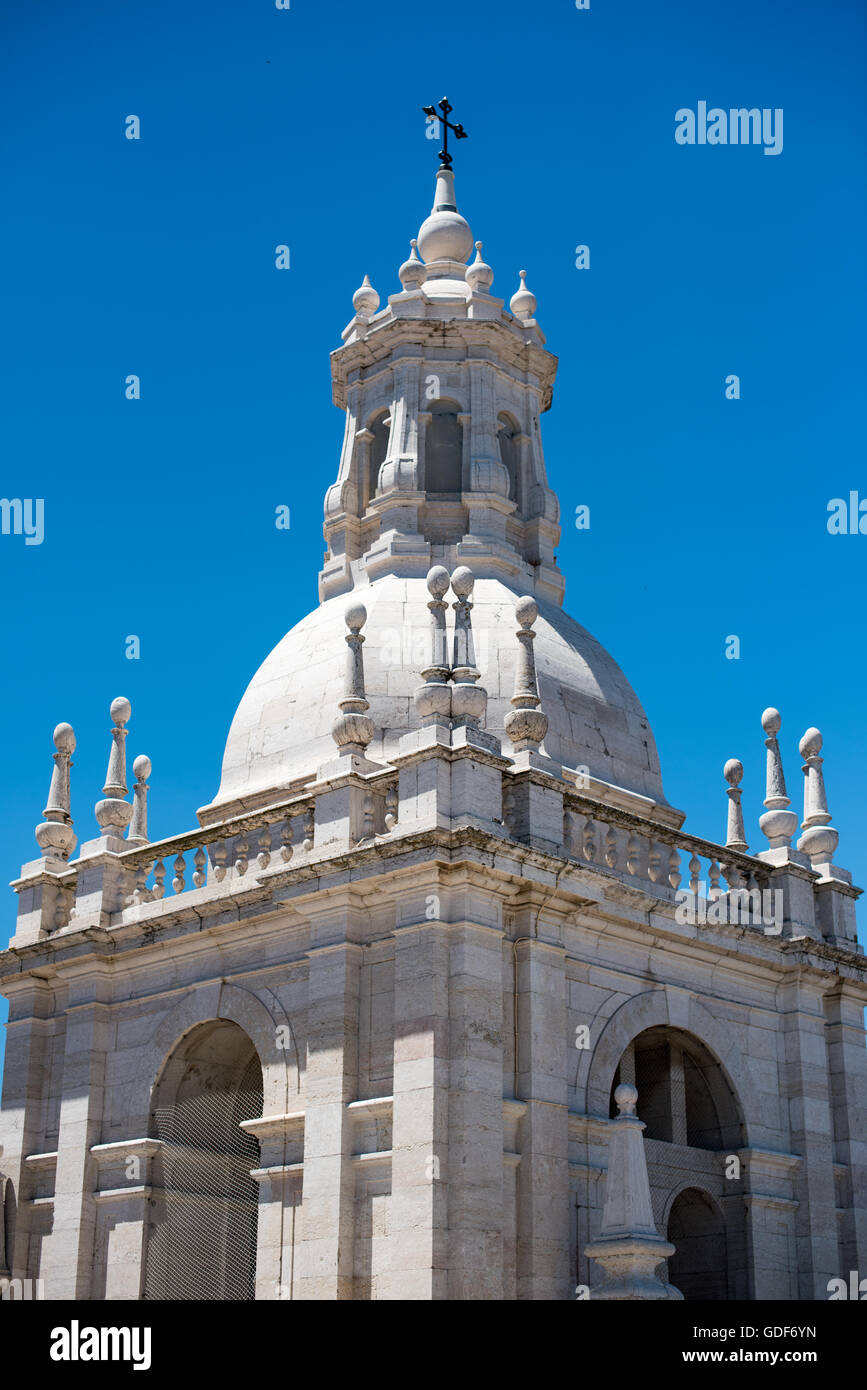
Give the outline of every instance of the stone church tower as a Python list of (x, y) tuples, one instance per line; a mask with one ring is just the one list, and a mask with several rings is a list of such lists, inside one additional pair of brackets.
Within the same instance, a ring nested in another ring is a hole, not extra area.
[(61, 723), (37, 857), (20, 871), (17, 931), (0, 964), (10, 1016), (0, 1129), (0, 1276), (43, 1279), (49, 1299), (561, 1299), (619, 1297), (826, 1299), (829, 1280), (867, 1269), (867, 1062), (863, 1018), (867, 987), (849, 873), (835, 865), (818, 730), (804, 734), (805, 811), (799, 839), (784, 780), (777, 711), (765, 710), (767, 849), (749, 853), (740, 802), (741, 763), (727, 763), (728, 832), (718, 843), (682, 831), (684, 815), (665, 800), (655, 741), (637, 696), (606, 649), (562, 610), (557, 501), (546, 478), (539, 418), (551, 405), (555, 370), (523, 271), (509, 307), (491, 294), (492, 272), (457, 207), (452, 169), (441, 167), (433, 205), (384, 309), (366, 278), (332, 363), (334, 399), (347, 420), (338, 477), (326, 494), (320, 604), (282, 639), (254, 677), (231, 724), (218, 792), (191, 830), (151, 843), (147, 827), (148, 758), (136, 756), (131, 801), (126, 775), (127, 700), (113, 701), (109, 768), (94, 835), (75, 850), (69, 787), (74, 731)]

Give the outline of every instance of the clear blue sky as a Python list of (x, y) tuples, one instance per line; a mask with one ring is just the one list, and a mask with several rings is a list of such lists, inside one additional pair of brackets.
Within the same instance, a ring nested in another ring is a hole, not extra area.
[[(108, 703), (120, 693), (133, 701), (128, 751), (152, 756), (151, 830), (154, 838), (187, 829), (217, 788), (224, 740), (242, 691), (266, 653), (316, 601), (323, 494), (335, 475), (344, 422), (330, 402), (329, 360), (365, 271), (385, 298), (431, 200), (437, 146), (426, 140), (420, 107), (447, 92), (470, 135), (456, 158), (459, 201), (497, 274), (492, 291), (509, 299), (525, 266), (550, 348), (562, 359), (552, 410), (543, 420), (549, 476), (562, 501), (567, 608), (614, 653), (642, 699), (657, 737), (668, 799), (688, 811), (687, 828), (718, 838), (725, 830), (724, 760), (742, 757), (749, 840), (764, 848), (756, 823), (763, 791), (762, 708), (779, 705), (790, 794), (800, 810), (799, 736), (810, 723), (823, 728), (830, 806), (841, 837), (837, 860), (867, 883), (864, 581), (867, 537), (831, 537), (826, 529), (828, 499), (867, 489), (864, 447), (865, 32), (861, 4), (597, 0), (583, 13), (570, 0), (420, 5), (293, 0), (289, 12), (261, 3), (6, 3), (2, 19), (2, 495), (45, 499), (45, 543), (0, 536), (0, 597), (5, 664), (0, 839), (6, 880), (38, 852), (33, 838), (50, 780), (53, 725), (67, 719), (78, 732), (72, 800), (79, 839), (91, 837), (109, 749)], [(675, 144), (675, 111), (696, 105), (784, 108), (784, 152)], [(589, 533), (569, 525), (579, 503), (592, 507)], [(16, 899), (7, 892), (0, 941), (12, 932)], [(275, 270), (274, 247), (289, 244), (293, 269)], [(591, 246), (590, 272), (574, 269), (576, 244)], [(127, 374), (141, 376), (142, 400), (124, 399)], [(741, 377), (741, 400), (723, 398), (728, 373)], [(276, 505), (291, 506), (291, 530), (274, 528)], [(126, 635), (141, 637), (141, 660), (124, 658)], [(725, 660), (727, 635), (741, 637), (741, 660)], [(124, 138), (127, 115), (141, 117), (141, 140)]]

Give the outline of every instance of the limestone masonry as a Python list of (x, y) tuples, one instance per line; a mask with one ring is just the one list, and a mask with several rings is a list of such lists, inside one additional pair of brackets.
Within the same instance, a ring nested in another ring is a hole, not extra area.
[(192, 830), (151, 843), (147, 824), (149, 758), (135, 757), (132, 800), (127, 781), (128, 700), (112, 703), (110, 760), (93, 836), (76, 848), (69, 795), (73, 729), (60, 723), (37, 857), (20, 870), (17, 931), (0, 960), (0, 988), (11, 1004), (0, 1126), (0, 1278), (41, 1279), (50, 1299), (826, 1299), (831, 1280), (867, 1273), (867, 1054), (863, 1022), (867, 975), (855, 928), (856, 887), (836, 863), (818, 729), (803, 734), (804, 821), (789, 808), (776, 709), (762, 715), (767, 777), (762, 851), (751, 853), (740, 802), (743, 765), (728, 762), (726, 843), (691, 836), (665, 797), (655, 741), (638, 698), (610, 654), (562, 609), (564, 582), (556, 563), (559, 505), (547, 482), (540, 427), (556, 375), (523, 270), (508, 310), (491, 292), (493, 273), (457, 206), (452, 169), (440, 168), (434, 201), (384, 309), (366, 276), (332, 365), (334, 400), (347, 420), (337, 480), (326, 492), (320, 604), (282, 639), (253, 678), (230, 726), (219, 790)]

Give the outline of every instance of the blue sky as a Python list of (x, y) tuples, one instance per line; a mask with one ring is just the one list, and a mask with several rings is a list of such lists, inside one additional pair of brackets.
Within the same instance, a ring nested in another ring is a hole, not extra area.
[[(422, 5), (294, 0), (286, 12), (270, 3), (5, 3), (2, 22), (3, 300), (0, 374), (3, 496), (45, 499), (44, 544), (0, 535), (0, 612), (7, 670), (0, 697), (5, 734), (0, 819), (6, 879), (37, 854), (34, 835), (49, 784), (54, 724), (76, 727), (73, 807), (79, 839), (91, 838), (109, 750), (108, 704), (119, 693), (133, 701), (128, 750), (152, 756), (152, 837), (185, 830), (217, 789), (225, 735), (246, 684), (275, 642), (316, 602), (323, 494), (335, 475), (344, 422), (331, 403), (329, 362), (365, 271), (385, 299), (431, 199), (438, 146), (426, 140), (421, 107), (447, 93), (471, 137), (455, 153), (459, 202), (496, 273), (493, 292), (509, 299), (522, 266), (539, 301), (538, 318), (561, 364), (552, 409), (543, 421), (548, 474), (562, 501), (566, 608), (612, 651), (641, 697), (657, 737), (667, 794), (696, 834), (725, 835), (724, 760), (743, 759), (748, 838), (757, 850), (764, 769), (761, 710), (778, 705), (789, 792), (800, 811), (799, 736), (811, 723), (823, 728), (830, 807), (841, 836), (837, 860), (867, 883), (864, 581), (867, 536), (829, 536), (827, 502), (867, 486), (864, 458), (865, 10), (851, 0), (830, 7), (737, 0), (725, 6), (597, 0), (580, 12), (570, 0)], [(675, 111), (707, 104), (784, 109), (784, 152), (769, 158), (758, 147), (677, 145)], [(15, 897), (6, 893), (0, 942), (13, 930)], [(292, 269), (275, 270), (274, 247), (289, 244)], [(590, 271), (574, 268), (576, 244), (591, 246)], [(141, 376), (141, 401), (124, 399), (128, 374)], [(578, 504), (591, 506), (589, 532), (571, 524)], [(291, 530), (274, 528), (277, 505), (291, 506)], [(741, 400), (724, 399), (728, 374), (741, 377)], [(124, 138), (127, 115), (140, 116), (141, 140)], [(125, 659), (127, 635), (140, 636), (141, 660)], [(740, 660), (725, 659), (727, 635), (740, 636)]]

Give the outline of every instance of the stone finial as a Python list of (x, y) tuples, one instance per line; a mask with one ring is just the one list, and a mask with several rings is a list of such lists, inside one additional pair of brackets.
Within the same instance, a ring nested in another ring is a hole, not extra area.
[(77, 843), (77, 838), (72, 829), (70, 797), (70, 770), (76, 743), (74, 731), (69, 724), (61, 723), (54, 730), (53, 739), (56, 749), (47, 805), (43, 811), (43, 822), (36, 828), (35, 837), (44, 857), (66, 861)]
[(363, 754), (374, 733), (374, 722), (365, 712), (370, 707), (365, 695), (363, 657), (362, 646), (365, 640), (360, 631), (367, 619), (367, 611), (363, 604), (356, 601), (350, 603), (345, 612), (345, 621), (349, 631), (345, 637), (347, 648), (345, 672), (345, 693), (339, 704), (341, 712), (332, 725), (332, 735), (341, 755)]
[(519, 648), (515, 676), (514, 692), (511, 701), (513, 708), (505, 717), (504, 726), (516, 753), (526, 749), (536, 753), (548, 730), (548, 717), (541, 711), (533, 646), (535, 635), (533, 625), (538, 615), (538, 607), (533, 597), (525, 596), (516, 600), (515, 613), (519, 626), (517, 633)]
[(112, 731), (112, 747), (109, 760), (106, 783), (103, 789), (105, 799), (98, 802), (95, 807), (95, 815), (103, 834), (122, 838), (132, 816), (132, 805), (123, 798), (127, 796), (125, 742), (128, 733), (124, 727), (130, 718), (131, 710), (130, 702), (125, 697), (118, 697), (111, 703), (110, 714), (114, 727)]
[(838, 831), (830, 826), (831, 816), (828, 810), (824, 776), (822, 770), (823, 760), (820, 754), (823, 744), (823, 736), (817, 728), (811, 727), (804, 734), (799, 745), (799, 752), (805, 761), (802, 769), (805, 775), (804, 796), (804, 818), (801, 825), (803, 833), (798, 841), (798, 849), (808, 856), (814, 869), (823, 864), (830, 864), (839, 839)]
[(442, 566), (434, 566), (428, 573), (426, 582), (431, 598), (427, 605), (430, 613), (430, 662), (420, 673), (425, 683), (414, 691), (414, 702), (423, 726), (433, 724), (449, 718), (451, 711), (451, 689), (448, 683), (451, 674), (448, 660), (446, 622), (446, 604), (444, 600), (450, 581), (448, 571)]
[(354, 293), (352, 302), (356, 313), (361, 316), (369, 317), (376, 313), (380, 303), (380, 296), (371, 283), (368, 275), (365, 275), (362, 284)]
[(149, 844), (147, 824), (147, 807), (148, 789), (147, 780), (151, 774), (152, 766), (150, 758), (142, 754), (134, 759), (133, 770), (136, 780), (133, 792), (133, 811), (126, 843), (131, 847)]
[(797, 826), (797, 814), (789, 810), (790, 800), (787, 794), (781, 754), (777, 737), (781, 724), (781, 715), (777, 709), (770, 707), (764, 711), (761, 717), (762, 728), (766, 734), (765, 745), (767, 750), (766, 773), (766, 796), (763, 803), (768, 810), (759, 819), (760, 829), (767, 838), (772, 849), (790, 847), (792, 837)]
[(599, 1237), (585, 1248), (585, 1253), (603, 1268), (603, 1281), (590, 1289), (590, 1300), (672, 1300), (682, 1298), (680, 1292), (656, 1274), (656, 1267), (674, 1253), (675, 1247), (660, 1237), (654, 1223), (643, 1135), (645, 1126), (636, 1113), (638, 1093), (634, 1085), (622, 1082), (616, 1089), (614, 1098), (619, 1113), (609, 1124), (608, 1164), (602, 1224)]
[(413, 238), (411, 242), (411, 255), (399, 268), (398, 275), (404, 290), (411, 291), (418, 289), (423, 284), (427, 274), (425, 266), (418, 254), (417, 247), (417, 239)]
[(537, 298), (528, 288), (526, 284), (526, 270), (519, 271), (520, 284), (518, 289), (510, 300), (510, 307), (512, 314), (521, 319), (533, 319), (537, 308)]
[(488, 293), (494, 277), (494, 270), (482, 259), (481, 252), (484, 243), (478, 240), (475, 244), (476, 254), (475, 260), (467, 267), (465, 278), (472, 292)]
[(736, 759), (729, 759), (724, 766), (724, 776), (729, 785), (727, 791), (729, 800), (727, 822), (726, 848), (746, 853), (748, 846), (745, 837), (744, 817), (741, 804), (742, 790), (739, 785), (745, 772), (742, 763)]
[(460, 566), (451, 575), (451, 587), (458, 601), (453, 604), (455, 618), (452, 677), (451, 707), (452, 719), (456, 725), (477, 726), (485, 714), (487, 706), (487, 691), (476, 683), (481, 677), (476, 665), (471, 619), (472, 600), (471, 596), (474, 586), (474, 575), (468, 566)]

